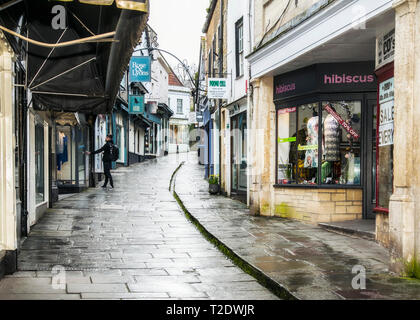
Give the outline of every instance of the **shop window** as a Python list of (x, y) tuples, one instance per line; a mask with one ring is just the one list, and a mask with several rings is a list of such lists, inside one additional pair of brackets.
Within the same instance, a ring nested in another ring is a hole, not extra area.
[(86, 128), (82, 127), (76, 127), (76, 145), (77, 147), (76, 156), (78, 175), (78, 181), (79, 185), (85, 185), (86, 183), (86, 159), (85, 152), (88, 148), (87, 147), (87, 132)]
[(120, 149), (120, 153), (118, 161), (121, 161), (121, 151), (122, 131), (123, 131), (122, 126), (118, 125), (116, 127), (116, 141), (114, 142)]
[(44, 174), (45, 170), (44, 141), (45, 137), (44, 136), (44, 126), (41, 124), (36, 124), (35, 129), (35, 173), (36, 199), (36, 204), (39, 204), (45, 201), (45, 176)]
[(361, 179), (361, 114), (362, 110), (360, 101), (355, 101), (351, 102), (322, 102), (323, 133), (322, 138), (322, 152), (321, 179), (323, 184), (350, 185), (361, 185)]
[(71, 157), (72, 153), (71, 152), (72, 146), (71, 135), (72, 137), (71, 130), (71, 126), (57, 126), (57, 143), (56, 147), (57, 169), (57, 179), (61, 181), (68, 181), (69, 184), (74, 178), (72, 174), (72, 164)]
[[(71, 185), (81, 186), (85, 185), (88, 177), (86, 168), (88, 167), (87, 158), (85, 155), (85, 151), (90, 149), (87, 142), (88, 138), (88, 130), (86, 127), (72, 126), (65, 126), (57, 125), (56, 146), (57, 176), (57, 180), (59, 187)], [(96, 163), (95, 167), (99, 172), (102, 168), (100, 164)], [(102, 142), (98, 137), (97, 141), (97, 145), (102, 146)], [(99, 138), (103, 133), (100, 132), (103, 128), (97, 132)]]
[(295, 107), (282, 109), (278, 110), (278, 184), (317, 184), (318, 162), (318, 125), (319, 121), (318, 108), (318, 103), (314, 103)]
[(183, 114), (183, 100), (181, 99), (177, 99), (177, 113), (179, 114)]
[(379, 118), (377, 124), (378, 142), (377, 185), (377, 209), (384, 209), (389, 210), (389, 204), (390, 198), (393, 192), (393, 175), (394, 163), (393, 164), (394, 143), (394, 77), (380, 83), (379, 88)]
[(324, 102), (320, 105), (316, 103), (307, 104), (294, 107), (282, 108), (277, 111), (277, 184), (288, 185), (360, 185), (361, 181), (361, 101), (352, 102)]

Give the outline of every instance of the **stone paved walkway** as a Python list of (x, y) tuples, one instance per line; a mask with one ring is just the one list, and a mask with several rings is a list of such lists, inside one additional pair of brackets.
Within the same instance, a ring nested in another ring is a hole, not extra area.
[[(242, 258), (282, 285), (298, 298), (303, 299), (420, 299), (420, 281), (402, 279), (391, 276), (388, 272), (389, 251), (372, 241), (350, 237), (329, 232), (318, 227), (284, 219), (251, 216), (245, 205), (240, 202), (221, 196), (210, 196), (208, 192), (208, 184), (203, 178), (203, 167), (197, 164), (196, 158), (190, 154), (190, 158), (177, 173), (175, 189), (188, 211), (211, 233)], [(352, 281), (355, 276), (352, 272), (353, 266), (362, 266), (367, 273), (366, 290), (353, 290)]]
[[(0, 281), (0, 299), (278, 299), (241, 270), (204, 239), (194, 226), (189, 223), (168, 189), (170, 177), (179, 164), (187, 155), (167, 157), (114, 171), (116, 189), (111, 191), (95, 189), (64, 199), (46, 214), (32, 230), (28, 239), (24, 243), (18, 260), (20, 271)], [(56, 266), (63, 266), (66, 270), (66, 286), (61, 289), (54, 289), (52, 270)]]

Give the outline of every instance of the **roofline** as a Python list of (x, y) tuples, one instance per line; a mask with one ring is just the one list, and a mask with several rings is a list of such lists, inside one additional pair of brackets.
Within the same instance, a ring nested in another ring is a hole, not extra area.
[(205, 24), (204, 24), (202, 32), (205, 33), (207, 33), (208, 29), (214, 13), (218, 0), (212, 0), (212, 1), (209, 8), (210, 10), (207, 15)]

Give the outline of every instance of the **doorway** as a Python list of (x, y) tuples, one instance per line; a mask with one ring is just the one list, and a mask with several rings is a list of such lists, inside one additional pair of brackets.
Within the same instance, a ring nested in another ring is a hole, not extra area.
[(238, 195), (245, 196), (247, 191), (247, 112), (243, 112), (237, 115), (236, 115), (231, 118), (231, 191), (232, 195)]
[(375, 219), (376, 215), (375, 216), (374, 210), (376, 206), (376, 176), (377, 142), (377, 99), (368, 99), (367, 104), (367, 117), (366, 134), (367, 138), (366, 151), (366, 172), (364, 186), (365, 184), (364, 193), (364, 197), (363, 201), (364, 205), (363, 212), (363, 218), (368, 220)]

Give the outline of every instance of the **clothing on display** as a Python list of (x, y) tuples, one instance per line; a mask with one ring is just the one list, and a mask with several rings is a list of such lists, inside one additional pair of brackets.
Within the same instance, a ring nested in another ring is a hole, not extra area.
[[(319, 118), (318, 116), (314, 116), (308, 121), (307, 125), (308, 133), (307, 142), (307, 146), (318, 146), (318, 134), (319, 122)], [(318, 166), (318, 152), (317, 147), (316, 149), (308, 150), (306, 151), (305, 158), (304, 167), (307, 168), (317, 168)]]
[(56, 149), (57, 155), (56, 153), (57, 161), (57, 170), (61, 172), (61, 168), (64, 163), (68, 162), (68, 139), (66, 135), (60, 132), (59, 135), (57, 143), (57, 151)]
[(326, 161), (333, 162), (340, 161), (340, 135), (341, 131), (340, 126), (337, 120), (330, 114), (325, 118), (324, 123), (323, 158)]

